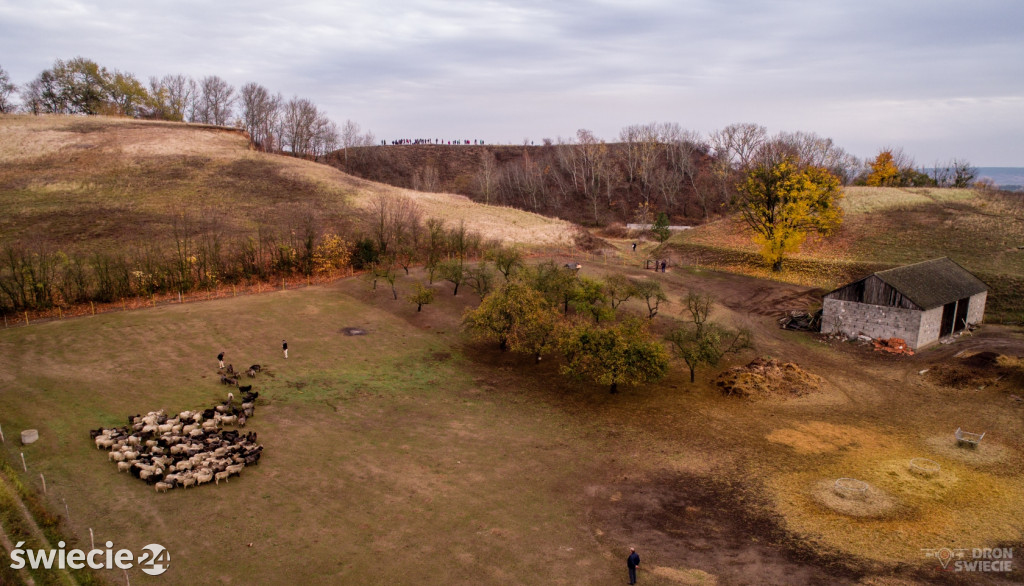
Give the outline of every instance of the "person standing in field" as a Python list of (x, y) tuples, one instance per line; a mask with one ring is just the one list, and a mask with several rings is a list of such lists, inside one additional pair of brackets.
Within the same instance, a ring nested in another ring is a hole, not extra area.
[(635, 585), (637, 580), (636, 575), (636, 570), (640, 563), (640, 559), (634, 548), (631, 548), (631, 552), (627, 559), (627, 565), (629, 577), (629, 584)]
[(219, 364), (219, 368), (221, 369), (225, 368), (224, 359), (225, 355), (225, 351), (221, 351), (217, 356), (217, 357)]
[(286, 341), (282, 339), (282, 347), (284, 355), (284, 358), (287, 359), (288, 357), (288, 345)]

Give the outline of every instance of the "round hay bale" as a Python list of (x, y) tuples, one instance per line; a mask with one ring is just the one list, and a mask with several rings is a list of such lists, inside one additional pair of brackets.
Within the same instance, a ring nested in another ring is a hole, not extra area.
[(918, 457), (910, 460), (909, 467), (911, 472), (923, 477), (930, 478), (938, 476), (941, 471), (941, 465), (933, 460), (925, 458)]
[(21, 432), (21, 442), (24, 446), (35, 442), (39, 439), (39, 435), (38, 430), (34, 429), (29, 429)]
[(836, 480), (834, 484), (834, 490), (837, 495), (846, 498), (854, 498), (862, 500), (866, 498), (869, 486), (867, 482), (852, 478), (843, 477)]

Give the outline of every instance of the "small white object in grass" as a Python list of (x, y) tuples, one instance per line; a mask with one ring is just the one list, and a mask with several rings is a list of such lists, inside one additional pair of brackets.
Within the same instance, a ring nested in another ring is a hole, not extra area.
[(39, 435), (37, 429), (29, 429), (21, 432), (21, 441), (23, 445), (27, 445), (33, 443), (39, 439)]
[(922, 375), (929, 371), (931, 369), (924, 369), (920, 371), (919, 370), (919, 375)]

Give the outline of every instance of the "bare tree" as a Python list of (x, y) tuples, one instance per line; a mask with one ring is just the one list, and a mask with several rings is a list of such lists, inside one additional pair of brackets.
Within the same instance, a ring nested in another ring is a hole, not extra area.
[(745, 169), (749, 167), (753, 161), (755, 155), (768, 138), (766, 127), (751, 123), (739, 123), (727, 126), (721, 130), (713, 132), (710, 137), (711, 144), (716, 154), (724, 158), (725, 162), (733, 168)]
[(241, 113), (243, 125), (250, 138), (250, 143), (258, 149), (267, 151), (275, 149), (273, 132), (278, 123), (281, 109), (282, 99), (281, 94), (273, 95), (263, 86), (254, 82), (250, 82), (242, 86), (240, 91)]
[(9, 98), (17, 89), (17, 85), (11, 82), (8, 72), (0, 65), (0, 113), (8, 113), (13, 111), (14, 105)]
[(237, 97), (233, 86), (218, 76), (205, 76), (199, 83), (199, 96), (197, 112), (199, 122), (224, 126), (229, 123)]
[(193, 104), (196, 91), (196, 84), (190, 77), (180, 74), (176, 75), (166, 75), (159, 79), (151, 77), (149, 81), (151, 104), (151, 115), (156, 118), (175, 121), (185, 121), (189, 106)]

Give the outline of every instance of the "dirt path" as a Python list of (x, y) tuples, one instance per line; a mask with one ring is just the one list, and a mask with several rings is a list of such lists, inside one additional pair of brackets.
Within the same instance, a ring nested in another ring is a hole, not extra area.
[[(0, 546), (3, 546), (7, 552), (13, 552), (14, 547), (7, 534), (6, 530), (0, 523)], [(35, 581), (27, 571), (25, 568), (23, 568), (17, 571), (23, 583), (29, 586), (35, 586)]]

